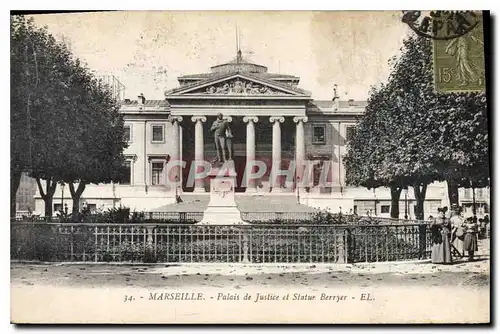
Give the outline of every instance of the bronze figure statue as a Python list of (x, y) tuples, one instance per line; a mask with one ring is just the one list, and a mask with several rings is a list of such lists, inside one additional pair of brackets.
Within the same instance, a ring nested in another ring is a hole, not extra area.
[(233, 159), (233, 149), (232, 144), (233, 136), (228, 121), (223, 119), (222, 113), (217, 114), (217, 119), (213, 123), (210, 129), (214, 134), (215, 145), (217, 153), (217, 157), (212, 161), (212, 163), (232, 161)]

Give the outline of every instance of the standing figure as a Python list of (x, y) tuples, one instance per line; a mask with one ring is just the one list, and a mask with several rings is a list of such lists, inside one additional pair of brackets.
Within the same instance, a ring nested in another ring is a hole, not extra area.
[(465, 223), (465, 235), (463, 244), (464, 248), (463, 248), (468, 254), (468, 261), (472, 261), (474, 257), (474, 251), (478, 251), (478, 247), (477, 234), (478, 230), (477, 217), (473, 216), (475, 217), (468, 218)]
[(451, 226), (449, 220), (445, 215), (448, 207), (438, 208), (439, 216), (431, 225), (432, 239), (432, 246), (431, 259), (432, 263), (441, 264), (452, 264), (451, 247), (450, 240), (451, 230)]
[(479, 44), (483, 44), (480, 40), (471, 34), (465, 36), (461, 36), (450, 40), (445, 49), (446, 53), (452, 56), (455, 56), (456, 64), (456, 69), (457, 77), (460, 86), (464, 86), (470, 83), (474, 83), (481, 80), (481, 77), (479, 73), (479, 68), (470, 57), (471, 49), (468, 38), (469, 38), (474, 42)]
[(464, 247), (463, 243), (464, 237), (464, 229), (463, 227), (464, 221), (461, 215), (461, 208), (455, 208), (450, 219), (452, 230), (452, 236), (451, 241), (456, 250), (459, 252), (461, 257), (464, 257), (463, 251)]
[[(233, 136), (228, 121), (223, 119), (222, 113), (217, 114), (217, 119), (213, 123), (210, 129), (214, 134), (214, 137), (217, 154), (216, 159), (211, 163), (218, 162), (224, 162), (233, 160), (232, 157), (232, 140)], [(226, 153), (226, 148), (227, 150), (227, 156)]]

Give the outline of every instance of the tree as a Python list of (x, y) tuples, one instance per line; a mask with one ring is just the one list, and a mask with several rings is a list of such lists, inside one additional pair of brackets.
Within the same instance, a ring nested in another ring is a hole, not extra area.
[(124, 139), (123, 117), (119, 112), (119, 106), (109, 90), (96, 79), (84, 68), (77, 63), (78, 73), (73, 77), (78, 77), (78, 84), (74, 84), (74, 97), (79, 102), (75, 107), (75, 112), (86, 117), (80, 117), (81, 123), (73, 128), (75, 140), (72, 145), (67, 145), (68, 167), (62, 175), (63, 182), (68, 183), (73, 202), (73, 213), (79, 212), (79, 202), (87, 184), (116, 182), (122, 179), (124, 171), (124, 162), (123, 150), (128, 146)]
[[(390, 186), (393, 205), (399, 200), (400, 189), (411, 186), (415, 194), (417, 219), (424, 219), (423, 207), (428, 184), (434, 181), (453, 180), (458, 184), (484, 184), (489, 178), (487, 123), (485, 97), (481, 94), (440, 94), (434, 91), (431, 41), (423, 37), (409, 36), (404, 42), (401, 55), (393, 59), (389, 81), (378, 90), (372, 90), (368, 102), (366, 115), (361, 120), (353, 143), (350, 147), (346, 161), (347, 180), (354, 184), (384, 186)], [(376, 145), (370, 145), (370, 136), (372, 141)], [(391, 216), (396, 216), (395, 209)]]
[[(352, 183), (366, 186), (367, 181), (378, 186), (388, 186), (391, 191), (391, 217), (395, 218), (399, 217), (399, 201), (402, 190), (410, 186), (414, 189), (416, 201), (416, 217), (423, 220), (423, 206), (427, 185), (439, 177), (435, 167), (436, 155), (436, 149), (428, 131), (431, 120), (426, 118), (426, 114), (429, 104), (433, 104), (435, 99), (432, 87), (432, 69), (425, 65), (430, 61), (430, 42), (420, 37), (411, 36), (404, 41), (401, 57), (392, 59), (392, 69), (387, 83), (378, 90), (372, 90), (366, 110), (366, 114), (359, 124), (354, 144), (348, 151), (348, 159), (359, 151), (369, 158), (365, 162), (358, 160), (357, 163), (346, 164), (348, 179)], [(360, 179), (354, 171), (363, 163), (370, 166), (369, 178)], [(358, 142), (359, 130), (369, 138), (368, 145), (364, 141)]]
[(443, 177), (447, 181), (450, 204), (459, 206), (458, 187), (479, 188), (489, 186), (490, 173), (489, 154), (489, 142), (486, 97), (483, 92), (463, 93), (446, 96), (446, 103), (451, 106), (445, 114), (436, 109), (432, 111), (439, 127), (438, 135), (435, 139), (442, 143), (442, 153), (440, 171)]
[[(68, 71), (70, 56), (66, 48), (59, 44), (55, 40), (46, 30), (35, 27), (33, 21), (19, 16), (13, 16), (11, 20), (11, 214), (15, 216), (15, 198), (22, 171), (29, 172), (31, 176), (36, 178), (40, 193), (45, 202), (46, 214), (52, 214), (52, 197), (58, 180), (55, 171), (64, 168), (64, 159), (59, 150), (69, 138), (68, 122), (60, 122), (66, 118), (70, 120), (64, 108), (64, 95), (68, 82)], [(41, 182), (44, 178), (46, 187), (44, 192)]]
[[(429, 104), (433, 102), (432, 82), (427, 79), (432, 74), (426, 64), (430, 59), (430, 43), (422, 38), (410, 36), (404, 43), (401, 56), (393, 59), (392, 68), (389, 78), (388, 83), (378, 90), (373, 90), (367, 104), (367, 114), (373, 114), (362, 119), (361, 123), (358, 128), (369, 128), (376, 131), (370, 131), (367, 135), (372, 137), (373, 146), (360, 143), (349, 150), (349, 155), (357, 150), (368, 151), (364, 154), (370, 157), (368, 164), (372, 166), (371, 177), (379, 185), (390, 187), (392, 204), (391, 217), (397, 218), (399, 214), (399, 200), (402, 189), (412, 186), (414, 190), (417, 203), (417, 218), (423, 219), (423, 206), (427, 185), (438, 177), (435, 168), (436, 151), (428, 131), (430, 120), (426, 120), (426, 112)], [(348, 167), (348, 172), (359, 167), (359, 163)]]
[[(123, 162), (123, 150), (126, 145), (123, 140), (123, 120), (119, 114), (118, 107), (111, 94), (78, 60), (74, 58), (63, 43), (59, 43), (43, 28), (36, 28), (32, 20), (21, 17), (13, 17), (11, 23), (11, 127), (12, 131), (11, 144), (11, 197), (15, 213), (15, 197), (21, 173), (25, 170), (36, 179), (40, 193), (45, 203), (45, 216), (52, 216), (52, 200), (57, 184), (62, 182), (70, 183), (70, 191), (73, 198), (78, 200), (88, 183), (108, 182), (119, 177), (119, 172)], [(79, 182), (78, 189), (74, 187), (73, 182)], [(45, 180), (45, 189), (41, 183)]]
[(346, 180), (347, 184), (357, 186), (362, 186), (370, 189), (382, 186), (389, 186), (391, 193), (391, 218), (399, 218), (399, 200), (401, 192), (404, 186), (399, 179), (395, 178), (389, 174), (382, 175), (379, 171), (385, 168), (383, 163), (389, 153), (388, 148), (394, 147), (391, 142), (394, 138), (391, 135), (391, 128), (392, 124), (388, 121), (391, 117), (393, 106), (390, 100), (387, 99), (389, 86), (383, 85), (378, 89), (372, 88), (365, 113), (362, 118), (356, 130), (354, 138), (349, 142), (348, 152), (344, 159), (346, 170)]

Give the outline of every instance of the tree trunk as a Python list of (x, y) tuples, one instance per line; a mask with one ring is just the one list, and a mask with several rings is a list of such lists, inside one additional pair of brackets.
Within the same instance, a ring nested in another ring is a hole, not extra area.
[(476, 204), (475, 193), (475, 189), (476, 188), (472, 187), (472, 199), (473, 201), (472, 206), (473, 216), (476, 217)]
[(40, 178), (36, 178), (36, 180), (39, 190), (41, 196), (44, 201), (45, 205), (45, 211), (44, 213), (45, 217), (52, 217), (53, 211), (53, 196), (55, 192), (57, 184), (58, 183), (49, 179), (46, 180), (46, 189), (45, 193), (41, 183), (41, 179)]
[(47, 196), (43, 198), (45, 206), (44, 213), (45, 211), (45, 217), (52, 217), (53, 213), (53, 198)]
[(391, 218), (399, 219), (399, 202), (402, 189), (401, 187), (393, 186), (390, 187), (391, 195), (391, 210), (390, 214)]
[(451, 180), (446, 180), (447, 182), (448, 194), (450, 205), (450, 207), (457, 206), (458, 208), (459, 202), (458, 184), (456, 181), (449, 179)]
[(417, 220), (424, 220), (424, 206), (425, 198), (426, 194), (427, 184), (420, 185), (418, 184), (413, 185), (413, 186), (416, 202), (416, 209), (415, 215)]
[(11, 217), (15, 218), (16, 216), (16, 203), (17, 191), (19, 187), (22, 171), (19, 169), (11, 169), (11, 179), (10, 183), (11, 189), (10, 188), (11, 202), (10, 211)]
[(77, 189), (75, 191), (74, 185), (73, 183), (69, 183), (69, 187), (72, 199), (73, 204), (72, 207), (72, 214), (77, 214), (80, 210), (79, 204), (81, 196), (84, 190), (85, 190), (86, 184), (85, 182), (80, 182)]

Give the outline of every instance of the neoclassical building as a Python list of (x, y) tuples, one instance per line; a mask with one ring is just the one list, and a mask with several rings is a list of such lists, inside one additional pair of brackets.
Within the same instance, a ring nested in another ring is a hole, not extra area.
[[(130, 177), (120, 184), (87, 186), (81, 201), (96, 209), (123, 205), (135, 210), (155, 211), (164, 206), (175, 202), (175, 195), (188, 196), (192, 193), (199, 195), (208, 194), (208, 180), (201, 179), (191, 182), (189, 173), (195, 171), (194, 161), (211, 161), (216, 155), (213, 135), (209, 128), (219, 112), (230, 122), (233, 135), (234, 163), (237, 175), (237, 196), (299, 196), (301, 204), (339, 211), (390, 216), (390, 192), (386, 189), (370, 190), (346, 186), (343, 160), (348, 142), (354, 131), (358, 117), (364, 113), (366, 101), (340, 100), (334, 90), (331, 100), (312, 100), (310, 92), (299, 88), (300, 78), (291, 74), (269, 73), (267, 67), (244, 60), (240, 50), (232, 61), (211, 67), (210, 73), (184, 75), (178, 78), (179, 86), (166, 92), (164, 100), (149, 100), (141, 94), (136, 99), (120, 101), (125, 121), (126, 139), (130, 145), (125, 152)], [(314, 167), (308, 169), (311, 183), (298, 194), (296, 177), (272, 176), (272, 167), (280, 165), (280, 170), (289, 171), (290, 161), (314, 161)], [(443, 184), (435, 183), (428, 188), (425, 212), (434, 214), (445, 196)], [(258, 160), (267, 166), (263, 175), (249, 183), (242, 182), (247, 162)], [(414, 197), (411, 191), (401, 197), (400, 210), (403, 218), (406, 204), (409, 216), (414, 217)], [(71, 209), (71, 198), (67, 190), (57, 189), (53, 204), (59, 206), (66, 202)], [(36, 212), (43, 214), (43, 201), (36, 195)], [(170, 168), (171, 161), (184, 161), (186, 166)], [(486, 191), (483, 197), (476, 196), (478, 202), (486, 201)]]

